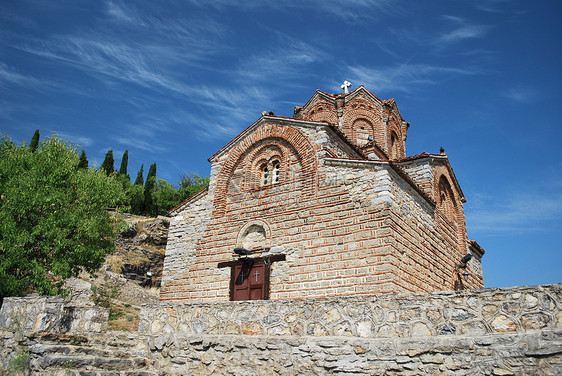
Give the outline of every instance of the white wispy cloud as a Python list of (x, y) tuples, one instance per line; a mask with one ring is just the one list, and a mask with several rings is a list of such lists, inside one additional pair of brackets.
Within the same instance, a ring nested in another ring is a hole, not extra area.
[(50, 85), (51, 83), (47, 81), (35, 78), (35, 77), (23, 74), (17, 71), (13, 68), (4, 63), (0, 62), (0, 85), (5, 86), (9, 84), (36, 88)]
[(136, 25), (142, 25), (144, 24), (142, 20), (137, 11), (131, 8), (130, 5), (126, 5), (120, 2), (114, 1), (107, 1), (106, 4), (106, 11), (110, 18), (118, 22), (130, 23)]
[(506, 98), (518, 103), (526, 103), (533, 102), (537, 101), (539, 96), (536, 90), (525, 86), (519, 86), (506, 89), (501, 92), (501, 95)]
[(117, 136), (113, 138), (118, 144), (126, 147), (132, 149), (139, 149), (144, 151), (154, 153), (163, 152), (167, 149), (163, 146), (165, 145), (160, 145), (153, 142), (144, 138), (131, 136)]
[(188, 0), (192, 4), (202, 8), (206, 8), (211, 7), (220, 10), (231, 8), (243, 9), (248, 11), (255, 10), (269, 9), (273, 10), (286, 9), (300, 9), (304, 11), (313, 10), (317, 12), (325, 13), (337, 18), (342, 22), (347, 23), (353, 23), (363, 19), (371, 19), (379, 17), (384, 14), (395, 13), (402, 11), (396, 1), (390, 0), (333, 0), (329, 1), (321, 0), (309, 0), (304, 2), (297, 0), (288, 0), (281, 2), (276, 0), (246, 1), (216, 0), (211, 2), (204, 0)]
[(471, 23), (460, 17), (449, 15), (443, 15), (442, 18), (448, 22), (453, 24), (454, 28), (444, 32), (434, 39), (434, 43), (441, 46), (459, 42), (466, 39), (471, 39), (484, 37), (491, 27), (487, 25), (475, 24)]
[(251, 56), (244, 58), (239, 64), (234, 73), (240, 82), (254, 83), (263, 82), (275, 82), (278, 84), (290, 78), (298, 77), (302, 74), (303, 70), (315, 63), (327, 59), (328, 55), (320, 49), (310, 44), (290, 37), (284, 34), (278, 33), (279, 40), (275, 47), (259, 52)]
[(208, 60), (219, 53), (223, 53), (231, 48), (222, 39), (227, 33), (226, 27), (209, 18), (198, 18), (188, 19), (181, 17), (166, 17), (157, 13), (139, 12), (133, 5), (115, 1), (106, 2), (106, 19), (99, 19), (100, 26), (94, 29), (86, 29), (79, 33), (51, 36), (44, 39), (26, 40), (11, 47), (45, 58), (56, 60), (60, 63), (69, 65), (108, 84), (117, 81), (124, 81), (148, 88), (181, 91), (169, 71), (173, 72), (175, 67), (206, 69), (212, 69)]
[(347, 69), (350, 81), (358, 85), (362, 84), (370, 88), (375, 95), (382, 90), (394, 92), (400, 91), (405, 92), (410, 92), (418, 87), (435, 84), (452, 75), (469, 75), (477, 73), (476, 71), (467, 69), (451, 67), (437, 66), (425, 64), (410, 64), (405, 66), (401, 65), (397, 65), (393, 67), (376, 68), (361, 66), (349, 66)]
[(484, 1), (479, 1), (474, 3), (475, 7), (480, 10), (487, 12), (494, 13), (504, 13), (504, 9), (500, 7), (504, 4), (508, 3), (508, 0), (482, 0)]
[(492, 233), (497, 232), (533, 232), (548, 231), (553, 227), (559, 227), (562, 222), (562, 194), (560, 190), (562, 186), (562, 181), (551, 181), (550, 184), (530, 185), (524, 189), (503, 193), (501, 197), (480, 197), (465, 208), (467, 227), (472, 231)]
[(437, 38), (437, 43), (452, 43), (471, 38), (476, 38), (483, 37), (488, 31), (489, 27), (482, 25), (464, 25), (443, 34)]
[(55, 132), (59, 137), (67, 140), (70, 141), (80, 147), (86, 147), (91, 146), (95, 143), (93, 139), (89, 137), (72, 134), (71, 134), (64, 132), (57, 132), (59, 131)]
[(188, 130), (191, 135), (200, 140), (207, 141), (209, 140), (222, 138), (227, 139), (236, 135), (241, 129), (237, 128), (234, 124), (241, 124), (238, 122), (233, 122), (233, 120), (224, 115), (213, 115), (211, 118), (207, 117), (203, 117), (196, 112), (177, 111), (171, 115), (170, 120), (171, 124), (176, 127), (177, 131), (183, 134)]
[[(393, 37), (392, 42), (399, 42), (408, 45), (427, 48), (431, 51), (441, 53), (444, 48), (447, 48), (457, 43), (470, 39), (476, 39), (485, 37), (491, 28), (491, 26), (482, 24), (474, 23), (460, 17), (452, 15), (441, 15), (436, 21), (431, 30), (420, 29), (415, 23), (407, 28), (397, 28), (390, 26), (389, 31)], [(383, 46), (390, 44), (383, 40), (377, 43)], [(441, 31), (435, 31), (441, 28)]]
[(33, 46), (23, 46), (19, 48), (35, 55), (60, 61), (72, 65), (90, 75), (104, 75), (116, 80), (128, 81), (146, 87), (161, 87), (173, 90), (177, 90), (176, 86), (147, 63), (145, 56), (141, 52), (121, 43), (114, 43), (94, 38), (90, 39), (72, 36), (67, 36), (41, 43), (41, 47)]
[[(143, 35), (146, 39), (144, 45), (137, 47), (151, 49), (165, 49), (171, 51), (183, 49), (182, 53), (174, 52), (183, 60), (187, 58), (193, 59), (217, 52), (229, 49), (228, 45), (222, 42), (220, 38), (228, 34), (229, 30), (225, 25), (217, 22), (211, 17), (202, 17), (188, 19), (180, 17), (171, 17), (167, 15), (161, 15), (157, 12), (149, 13), (142, 13), (130, 4), (110, 0), (107, 4), (107, 14), (111, 20), (124, 26), (129, 30), (133, 30), (138, 35)], [(197, 51), (192, 54), (188, 51)]]

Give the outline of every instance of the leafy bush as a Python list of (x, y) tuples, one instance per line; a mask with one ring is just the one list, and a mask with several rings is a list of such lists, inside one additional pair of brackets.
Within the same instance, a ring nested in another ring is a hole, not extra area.
[(106, 209), (123, 200), (123, 185), (112, 175), (107, 176), (105, 171), (98, 172), (87, 168), (78, 169), (79, 156), (72, 144), (55, 137), (49, 138), (34, 152), (24, 145), (18, 146), (5, 136), (1, 137), (0, 146), (0, 297), (24, 294), (33, 289), (45, 294), (58, 293), (66, 278), (77, 275), (82, 268), (92, 273), (101, 266), (105, 255), (113, 250), (116, 224), (110, 217)]

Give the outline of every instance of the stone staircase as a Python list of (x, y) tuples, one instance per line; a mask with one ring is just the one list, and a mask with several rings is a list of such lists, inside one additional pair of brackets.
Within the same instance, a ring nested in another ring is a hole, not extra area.
[(105, 333), (90, 333), (86, 336), (64, 334), (40, 333), (29, 339), (31, 343), (29, 347), (30, 369), (32, 375), (61, 376), (73, 375), (88, 376), (157, 376), (162, 374), (151, 370), (147, 347), (143, 345), (144, 341), (139, 341), (137, 332), (107, 332)]

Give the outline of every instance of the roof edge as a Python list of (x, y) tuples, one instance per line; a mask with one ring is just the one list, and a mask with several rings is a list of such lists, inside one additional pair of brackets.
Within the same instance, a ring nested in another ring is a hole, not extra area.
[(203, 196), (204, 193), (207, 193), (209, 187), (205, 187), (203, 188), (180, 203), (173, 208), (168, 211), (168, 215), (172, 216), (180, 212), (178, 211), (189, 204), (189, 203), (194, 201), (198, 199)]
[(209, 158), (208, 161), (211, 162), (230, 149), (238, 141), (244, 137), (254, 129), (261, 125), (266, 121), (281, 123), (283, 122), (292, 123), (296, 125), (316, 127), (320, 126), (331, 129), (336, 134), (359, 155), (365, 158), (364, 154), (358, 147), (351, 143), (343, 133), (332, 124), (325, 122), (317, 122), (292, 118), (293, 117), (288, 117), (273, 115), (262, 115), (258, 120), (241, 132), (228, 143)]
[(432, 153), (424, 152), (419, 154), (403, 158), (396, 162), (400, 163), (407, 162), (424, 159), (437, 160), (444, 162), (447, 168), (455, 186), (455, 187), (459, 193), (461, 201), (465, 204), (467, 201), (460, 185), (448, 158), (448, 155), (445, 153), (434, 154)]

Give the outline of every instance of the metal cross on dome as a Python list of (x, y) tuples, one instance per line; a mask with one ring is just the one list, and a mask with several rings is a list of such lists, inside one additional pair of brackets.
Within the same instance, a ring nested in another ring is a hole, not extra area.
[(342, 89), (344, 89), (344, 93), (349, 93), (349, 90), (348, 90), (352, 85), (349, 81), (345, 80), (343, 84), (341, 86)]

